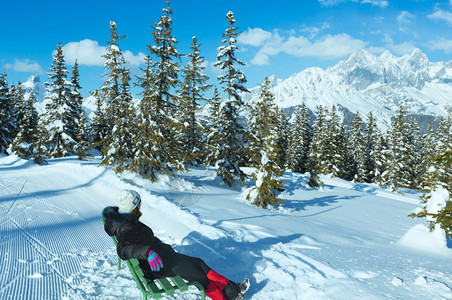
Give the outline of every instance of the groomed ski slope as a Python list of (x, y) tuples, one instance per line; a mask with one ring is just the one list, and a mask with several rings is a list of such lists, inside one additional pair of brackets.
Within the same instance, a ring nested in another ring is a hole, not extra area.
[[(136, 189), (142, 196), (143, 222), (149, 225), (162, 240), (174, 246), (177, 251), (202, 258), (215, 270), (238, 282), (247, 276), (253, 282), (246, 299), (452, 299), (452, 242), (437, 234), (426, 233), (423, 219), (411, 219), (406, 216), (418, 206), (417, 193), (408, 190), (404, 195), (391, 193), (373, 185), (357, 184), (322, 176), (325, 186), (320, 190), (307, 188), (305, 175), (287, 173), (282, 177), (287, 183), (282, 198), (287, 200), (280, 209), (266, 210), (249, 205), (244, 199), (242, 188), (231, 189), (224, 186), (211, 169), (194, 169), (175, 178), (162, 177), (158, 183), (151, 183), (132, 174), (115, 175), (110, 169), (98, 167), (98, 158), (81, 161), (74, 158), (52, 159), (47, 166), (39, 166), (12, 156), (1, 156), (0, 161), (0, 271), (0, 299), (141, 299), (141, 295), (126, 268), (117, 271), (115, 249), (111, 240), (104, 232), (100, 221), (102, 208), (112, 204), (117, 193), (123, 188)], [(199, 293), (194, 289), (170, 299), (200, 299)]]

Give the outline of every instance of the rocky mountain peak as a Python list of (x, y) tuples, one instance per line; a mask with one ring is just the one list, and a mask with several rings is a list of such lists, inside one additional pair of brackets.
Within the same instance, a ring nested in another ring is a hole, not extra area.
[[(391, 122), (391, 118), (395, 116), (402, 105), (409, 114), (420, 116), (425, 120), (431, 120), (440, 116), (446, 116), (448, 109), (452, 107), (451, 97), (452, 93), (452, 62), (430, 62), (427, 56), (420, 49), (415, 49), (410, 54), (400, 57), (396, 57), (388, 50), (377, 56), (361, 48), (344, 60), (325, 70), (320, 68), (309, 68), (295, 74), (284, 80), (273, 80), (276, 84), (272, 88), (277, 105), (293, 112), (295, 107), (299, 106), (304, 102), (313, 113), (319, 104), (330, 108), (334, 104), (341, 109), (344, 119), (349, 117), (358, 112), (365, 117), (371, 110), (377, 119), (381, 128), (388, 128)], [(259, 88), (255, 88), (251, 94), (242, 95), (245, 101), (256, 101), (259, 94)]]

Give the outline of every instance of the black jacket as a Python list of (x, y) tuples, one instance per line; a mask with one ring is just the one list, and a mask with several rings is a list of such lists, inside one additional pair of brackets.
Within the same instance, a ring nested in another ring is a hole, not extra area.
[[(165, 276), (165, 271), (171, 269), (174, 262), (175, 252), (171, 246), (162, 242), (161, 240), (154, 236), (152, 229), (139, 221), (139, 216), (132, 213), (118, 213), (118, 207), (109, 206), (103, 210), (102, 215), (105, 220), (104, 229), (109, 236), (114, 236), (118, 242), (117, 249), (117, 253), (120, 258), (124, 260), (135, 258), (139, 260), (140, 266), (145, 273), (146, 277), (155, 278)], [(151, 272), (147, 259), (147, 253), (149, 249), (153, 249), (162, 259), (164, 267), (160, 272)]]

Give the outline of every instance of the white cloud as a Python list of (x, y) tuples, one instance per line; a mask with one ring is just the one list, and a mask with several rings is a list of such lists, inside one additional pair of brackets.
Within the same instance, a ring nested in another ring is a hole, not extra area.
[(388, 6), (389, 5), (388, 1), (384, 0), (362, 0), (361, 3), (364, 4), (370, 4), (374, 6), (378, 6), (382, 8), (384, 8)]
[(409, 12), (407, 11), (402, 11), (397, 17), (397, 21), (399, 25), (399, 30), (404, 32), (407, 31), (407, 30), (406, 26), (412, 23), (415, 18), (415, 16)]
[(404, 43), (396, 44), (390, 44), (386, 45), (386, 48), (390, 50), (392, 52), (396, 54), (402, 55), (409, 54), (414, 50), (417, 48), (412, 42), (402, 42)]
[(268, 65), (270, 62), (270, 57), (281, 53), (285, 53), (297, 57), (313, 57), (321, 59), (334, 59), (344, 57), (365, 46), (367, 44), (360, 40), (353, 38), (347, 34), (327, 35), (319, 39), (313, 41), (302, 35), (298, 36), (292, 35), (289, 37), (282, 37), (277, 30), (271, 32), (271, 36), (266, 35), (266, 38), (260, 43), (256, 43), (260, 48), (255, 56), (251, 61), (252, 64), (261, 65)]
[(427, 17), (433, 20), (445, 21), (446, 22), (450, 25), (452, 25), (452, 13), (441, 9), (438, 9)]
[(452, 53), (452, 40), (447, 40), (443, 38), (439, 40), (430, 42), (430, 49), (433, 50), (441, 50), (445, 52), (446, 53)]
[(397, 18), (398, 23), (402, 25), (408, 24), (412, 22), (415, 18), (415, 16), (407, 11), (402, 11)]
[(127, 64), (137, 66), (143, 64), (144, 64), (145, 59), (146, 55), (144, 53), (140, 52), (135, 56), (131, 51), (127, 50), (122, 53)]
[[(72, 42), (65, 44), (62, 48), (65, 59), (67, 63), (72, 64), (77, 60), (79, 65), (94, 66), (103, 66), (105, 61), (105, 57), (101, 57), (106, 53), (106, 46), (100, 46), (98, 42), (93, 40), (85, 39), (79, 42)], [(131, 51), (127, 50), (122, 52), (125, 59), (128, 64), (133, 65), (138, 65), (144, 63), (145, 54), (140, 52), (135, 56)]]
[(282, 46), (283, 51), (289, 54), (300, 57), (314, 57), (322, 59), (335, 59), (344, 57), (365, 46), (365, 42), (353, 38), (346, 34), (337, 34), (335, 35), (327, 35), (321, 39), (311, 42), (304, 37), (292, 37), (286, 42)]
[(324, 6), (333, 6), (338, 4), (342, 2), (344, 2), (344, 0), (319, 0), (319, 3)]
[(29, 73), (44, 74), (44, 70), (43, 69), (39, 64), (28, 59), (18, 60), (20, 59), (15, 59), (13, 64), (5, 64), (5, 69), (10, 69), (16, 72), (24, 72)]
[(249, 29), (245, 32), (241, 33), (238, 37), (238, 42), (242, 44), (249, 45), (257, 47), (262, 45), (264, 41), (268, 40), (272, 37), (272, 33), (264, 30), (260, 28), (247, 28)]
[(385, 44), (384, 48), (390, 51), (395, 54), (400, 55), (410, 54), (413, 50), (417, 48), (412, 42), (405, 42), (397, 44), (396, 43), (395, 45), (393, 40), (389, 35), (385, 35), (385, 38), (382, 40), (386, 43)]
[(99, 45), (97, 41), (92, 40), (88, 39), (85, 39), (79, 42), (72, 42), (65, 44), (62, 48), (65, 59), (68, 64), (74, 64), (76, 59), (79, 65), (94, 66), (103, 66), (105, 59), (101, 56), (106, 53), (106, 47)]
[(326, 6), (334, 6), (344, 2), (354, 2), (354, 3), (358, 2), (362, 4), (370, 4), (373, 6), (378, 6), (382, 8), (388, 7), (389, 3), (387, 0), (318, 0), (321, 5)]
[(326, 29), (330, 29), (331, 27), (329, 23), (325, 22), (319, 26), (308, 26), (304, 25), (301, 27), (300, 32), (307, 34), (308, 34), (309, 38), (311, 38), (311, 39), (318, 35), (320, 32)]

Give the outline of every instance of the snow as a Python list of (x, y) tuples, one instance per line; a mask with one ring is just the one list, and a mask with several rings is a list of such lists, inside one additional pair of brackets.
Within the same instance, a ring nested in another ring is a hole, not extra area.
[[(318, 105), (327, 106), (330, 110), (333, 104), (342, 109), (353, 114), (359, 112), (361, 116), (367, 116), (371, 111), (376, 119), (379, 129), (386, 130), (390, 126), (392, 118), (396, 115), (402, 105), (408, 114), (421, 114), (431, 116), (446, 117), (451, 105), (450, 96), (452, 92), (451, 77), (452, 71), (447, 62), (429, 62), (428, 57), (417, 48), (411, 54), (398, 58), (386, 51), (378, 57), (365, 50), (359, 50), (352, 54), (346, 59), (326, 69), (316, 68), (308, 68), (284, 80), (272, 79), (272, 91), (275, 97), (275, 103), (282, 108), (291, 108), (302, 105), (303, 101), (311, 111), (315, 112)], [(242, 98), (245, 102), (254, 103), (260, 95), (261, 87), (250, 88), (251, 93), (243, 93)]]
[[(426, 207), (427, 213), (436, 214), (440, 212), (446, 205), (447, 200), (448, 202), (449, 196), (450, 198), (449, 193), (446, 189), (441, 186), (437, 186), (435, 190), (431, 192), (431, 197), (428, 201)], [(434, 219), (430, 216), (426, 218), (429, 221), (434, 221)]]
[(396, 243), (402, 246), (427, 253), (450, 255), (450, 249), (447, 248), (447, 243), (445, 235), (444, 230), (440, 228), (437, 224), (435, 228), (431, 233), (425, 225), (421, 224), (418, 224), (413, 227), (407, 231), (407, 233)]
[[(251, 287), (246, 299), (452, 299), (452, 258), (451, 243), (437, 227), (433, 233), (428, 232), (423, 219), (412, 219), (406, 216), (418, 207), (419, 192), (408, 190), (401, 196), (368, 184), (357, 184), (324, 176), (320, 177), (325, 184), (320, 190), (308, 188), (308, 175), (287, 172), (280, 178), (286, 182), (285, 191), (279, 196), (287, 201), (278, 209), (266, 210), (252, 206), (243, 197), (243, 191), (252, 186), (230, 189), (218, 180), (213, 169), (194, 168), (174, 178), (162, 176), (156, 184), (127, 172), (117, 175), (108, 168), (98, 166), (100, 158), (81, 161), (72, 157), (49, 160), (49, 165), (39, 166), (12, 156), (0, 156), (0, 212), (2, 216), (0, 251), (0, 299), (142, 299), (141, 295), (125, 265), (119, 272), (116, 265), (116, 252), (111, 240), (106, 234), (100, 221), (102, 208), (112, 204), (117, 193), (126, 188), (133, 188), (141, 194), (143, 200), (141, 220), (152, 228), (157, 236), (180, 252), (202, 258), (215, 270), (233, 280), (240, 281), (245, 277), (251, 278)], [(201, 299), (195, 288), (191, 288), (187, 293), (175, 295), (172, 299)]]

